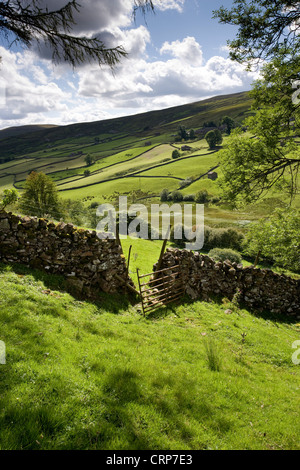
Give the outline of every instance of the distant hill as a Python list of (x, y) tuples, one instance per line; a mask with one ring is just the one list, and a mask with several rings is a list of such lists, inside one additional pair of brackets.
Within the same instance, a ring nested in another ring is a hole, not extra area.
[(44, 125), (31, 125), (19, 126), (11, 127), (4, 129), (0, 130), (0, 141), (4, 139), (6, 139), (10, 137), (15, 137), (21, 135), (27, 134), (32, 132), (36, 132), (50, 128), (58, 127), (59, 126), (48, 124)]
[(247, 92), (218, 96), (194, 103), (123, 117), (93, 122), (78, 123), (65, 126), (44, 125), (38, 126), (25, 126), (10, 128), (0, 131), (1, 149), (1, 157), (2, 161), (15, 159), (27, 153), (42, 150), (47, 146), (54, 146), (56, 142), (68, 139), (75, 140), (85, 137), (96, 137), (106, 134), (114, 135), (119, 134), (127, 134), (147, 137), (155, 132), (177, 132), (178, 126), (182, 124), (190, 128), (198, 128), (208, 121), (218, 121), (225, 115), (229, 115), (237, 121), (243, 121), (250, 109), (251, 101)]

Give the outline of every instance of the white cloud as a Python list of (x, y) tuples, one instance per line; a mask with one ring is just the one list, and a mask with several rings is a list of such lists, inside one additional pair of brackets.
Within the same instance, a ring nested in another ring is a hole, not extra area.
[(177, 10), (180, 12), (182, 12), (184, 6), (185, 0), (154, 0), (154, 2), (153, 2), (156, 8), (157, 8), (164, 11), (164, 10), (173, 9)]
[(166, 41), (163, 45), (160, 50), (160, 54), (168, 53), (173, 56), (187, 63), (195, 65), (202, 65), (203, 59), (203, 55), (201, 46), (197, 43), (194, 37), (186, 37), (181, 41), (177, 40), (170, 43)]
[[(151, 60), (147, 54), (147, 47), (151, 42), (150, 33), (146, 26), (136, 26), (132, 21), (133, 0), (86, 0), (80, 12), (75, 14), (74, 33), (100, 37), (110, 48), (122, 44), (129, 55), (115, 68), (114, 75), (109, 67), (88, 64), (78, 67), (75, 72), (71, 72), (70, 67), (65, 64), (54, 66), (50, 60), (51, 54), (47, 47), (41, 46), (40, 50), (35, 47), (29, 51), (14, 53), (0, 47), (0, 55), (2, 59), (0, 66), (0, 77), (1, 89), (6, 88), (6, 101), (4, 107), (2, 94), (0, 113), (0, 128), (31, 123), (41, 123), (68, 124), (74, 122), (87, 122), (183, 104), (219, 94), (232, 93), (250, 88), (250, 84), (255, 76), (245, 71), (242, 66), (220, 56), (215, 56), (205, 61), (201, 45), (194, 37), (188, 36), (180, 41), (164, 42), (160, 49), (161, 60)], [(178, 12), (182, 12), (186, 0), (154, 0), (155, 7), (159, 10), (173, 9)], [(65, 0), (41, 0), (40, 6), (48, 4), (51, 11), (65, 5)]]
[[(21, 120), (20, 125), (23, 119), (28, 119), (35, 122), (38, 114), (40, 118), (50, 112), (56, 111), (58, 113), (66, 109), (65, 100), (69, 97), (57, 84), (47, 78), (44, 69), (40, 66), (33, 63), (30, 54), (12, 53), (0, 46), (0, 55), (2, 59), (0, 66), (0, 77), (1, 85), (5, 91), (5, 100), (3, 100), (0, 112), (0, 123), (1, 127), (6, 127), (16, 124), (16, 120)], [(27, 57), (27, 62), (24, 58)]]

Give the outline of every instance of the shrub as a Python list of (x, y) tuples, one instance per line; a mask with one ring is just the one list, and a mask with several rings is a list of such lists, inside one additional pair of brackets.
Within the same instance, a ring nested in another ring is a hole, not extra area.
[(171, 194), (172, 201), (177, 202), (181, 202), (183, 200), (183, 196), (181, 192), (177, 190), (174, 190)]
[(169, 190), (165, 188), (165, 189), (162, 190), (160, 196), (161, 203), (162, 202), (164, 202), (168, 200), (169, 192)]
[(218, 204), (221, 200), (221, 198), (216, 196), (215, 196), (211, 198), (210, 201), (212, 204)]
[(101, 203), (94, 201), (96, 202), (92, 202), (89, 207), (91, 209), (96, 209), (100, 204)]
[(243, 247), (244, 238), (245, 238), (243, 233), (236, 229), (230, 228), (212, 228), (208, 226), (205, 226), (204, 235), (204, 249), (209, 250), (215, 248), (229, 248), (238, 251), (242, 251)]
[(191, 177), (189, 177), (184, 180), (180, 182), (180, 188), (182, 189), (190, 185), (192, 182), (193, 181)]
[(191, 195), (187, 195), (183, 196), (183, 201), (188, 202), (194, 202), (195, 200), (195, 195), (193, 194), (189, 194)]
[(205, 189), (198, 192), (195, 197), (195, 202), (201, 204), (203, 204), (209, 202), (209, 196), (207, 190), (206, 191)]
[(212, 258), (216, 261), (220, 261), (223, 262), (228, 260), (232, 263), (242, 264), (242, 259), (240, 254), (236, 251), (230, 249), (226, 249), (214, 248), (208, 254), (208, 256)]
[(177, 149), (173, 151), (172, 154), (172, 158), (175, 159), (180, 158), (180, 154), (178, 150)]
[(209, 148), (212, 149), (216, 148), (216, 146), (221, 144), (223, 140), (223, 138), (221, 133), (217, 128), (216, 130), (212, 130), (208, 132), (205, 136), (205, 138), (208, 144), (209, 144)]

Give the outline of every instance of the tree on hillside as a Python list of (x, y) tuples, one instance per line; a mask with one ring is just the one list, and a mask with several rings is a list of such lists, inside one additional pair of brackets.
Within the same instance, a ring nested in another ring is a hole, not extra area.
[(87, 166), (93, 165), (91, 164), (94, 163), (94, 158), (89, 154), (88, 153), (84, 159), (85, 162)]
[(1, 196), (0, 206), (0, 210), (3, 210), (8, 206), (15, 203), (18, 199), (19, 195), (17, 190), (13, 188), (14, 189), (4, 189), (4, 190)]
[[(40, 0), (32, 0), (29, 2), (25, 2), (18, 0), (7, 0), (0, 2), (0, 35), (8, 41), (12, 39), (29, 47), (35, 42), (39, 44), (46, 43), (50, 48), (52, 52), (52, 58), (54, 62), (65, 62), (69, 63), (74, 67), (82, 63), (89, 61), (96, 61), (100, 65), (108, 65), (112, 67), (118, 63), (122, 57), (126, 56), (127, 54), (122, 45), (112, 48), (107, 47), (103, 41), (96, 37), (91, 38), (72, 34), (72, 29), (75, 24), (74, 17), (74, 13), (80, 11), (81, 5), (75, 0), (68, 1), (64, 6), (59, 9), (50, 11), (47, 5), (42, 8)], [(134, 12), (137, 8), (141, 8), (143, 12), (154, 9), (152, 0), (134, 0)]]
[(231, 118), (228, 116), (226, 116), (221, 120), (221, 124), (224, 124), (226, 127), (226, 131), (228, 135), (230, 135), (232, 130), (234, 129), (235, 125), (235, 121)]
[(298, 272), (300, 271), (300, 241), (299, 237), (300, 229), (300, 211), (282, 209), (276, 211), (272, 216), (251, 225), (247, 233), (245, 241), (245, 246), (244, 250), (246, 254), (255, 257), (261, 256), (272, 261), (279, 266)]
[(173, 149), (172, 155), (172, 159), (175, 159), (180, 158), (180, 153), (176, 148), (174, 151)]
[(191, 129), (189, 135), (190, 140), (194, 140), (196, 137), (196, 135), (194, 129)]
[(195, 197), (195, 202), (199, 204), (204, 204), (208, 202), (209, 202), (209, 197), (208, 193), (206, 189), (198, 191)]
[(250, 135), (246, 135), (240, 130), (234, 130), (229, 138), (225, 149), (221, 154), (221, 163), (224, 176), (223, 182), (224, 198), (233, 201), (243, 200), (249, 203), (257, 200), (271, 189), (275, 187), (293, 199), (298, 189), (298, 178), (300, 166), (300, 150), (295, 138), (300, 130), (300, 109), (293, 97), (295, 91), (292, 86), (293, 80), (300, 76), (300, 56), (291, 52), (287, 59), (285, 53), (278, 53), (276, 58), (264, 66), (262, 73), (262, 79), (256, 82), (250, 95), (253, 99), (253, 108), (256, 114), (245, 121)]
[(168, 199), (169, 194), (169, 190), (166, 188), (165, 188), (161, 191), (160, 198), (161, 202), (166, 202)]
[(222, 7), (218, 10), (214, 11), (214, 17), (219, 19), (220, 23), (238, 26), (238, 32), (236, 38), (228, 42), (231, 58), (241, 63), (248, 62), (249, 67), (257, 61), (274, 57), (281, 49), (287, 53), (291, 49), (295, 50), (299, 48), (300, 42), (300, 38), (299, 34), (300, 28), (300, 9), (298, 0), (234, 0), (232, 9)]
[(23, 212), (29, 215), (32, 215), (40, 217), (47, 215), (51, 215), (58, 219), (59, 213), (59, 199), (56, 185), (50, 177), (43, 173), (31, 172), (27, 178), (25, 184), (24, 191), (20, 199), (20, 207)]
[(209, 127), (217, 127), (217, 124), (213, 121), (207, 121), (209, 122), (204, 122), (203, 126), (204, 128)]
[(188, 140), (189, 136), (189, 135), (185, 127), (184, 126), (180, 126), (178, 132), (178, 133), (180, 140)]
[(229, 10), (223, 7), (213, 13), (222, 23), (239, 25), (236, 39), (230, 42), (231, 58), (246, 64), (251, 68), (254, 60), (269, 59), (262, 68), (261, 79), (256, 81), (250, 94), (253, 101), (253, 109), (255, 116), (247, 119), (245, 123), (251, 136), (242, 134), (240, 130), (234, 130), (221, 157), (222, 171), (224, 175), (223, 186), (223, 198), (233, 202), (242, 201), (250, 203), (257, 200), (272, 188), (277, 187), (280, 191), (289, 195), (291, 201), (298, 191), (298, 179), (300, 163), (300, 151), (295, 139), (300, 130), (299, 98), (300, 62), (299, 48), (300, 44), (299, 28), (300, 10), (298, 1), (266, 0), (251, 1), (235, 0), (233, 8)]
[[(262, 78), (255, 83), (251, 94), (255, 115), (246, 120), (250, 137), (244, 134), (238, 129), (233, 131), (226, 148), (221, 154), (221, 169), (224, 176), (223, 183), (223, 199), (235, 202), (249, 203), (257, 200), (274, 187), (290, 197), (290, 203), (298, 192), (300, 161), (299, 143), (294, 139), (299, 136), (300, 126), (299, 90), (300, 80), (300, 56), (299, 52), (300, 40), (300, 14), (299, 1), (265, 0), (235, 0), (233, 8), (229, 11), (223, 7), (214, 13), (221, 23), (239, 25), (239, 30), (236, 38), (229, 42), (231, 58), (241, 63), (246, 63), (249, 70), (256, 61), (268, 59), (262, 70)], [(268, 221), (263, 221), (249, 231), (248, 246), (250, 254), (261, 253), (282, 266), (297, 270), (300, 268), (299, 251), (299, 211), (285, 209), (283, 212), (274, 214)]]
[(211, 150), (216, 148), (216, 146), (222, 143), (223, 139), (221, 132), (217, 129), (216, 130), (212, 130), (208, 132), (205, 136), (205, 138), (207, 142), (209, 145), (209, 147)]

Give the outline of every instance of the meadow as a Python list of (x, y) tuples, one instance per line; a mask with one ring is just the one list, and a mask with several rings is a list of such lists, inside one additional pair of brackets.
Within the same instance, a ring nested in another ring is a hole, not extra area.
[[(235, 306), (226, 299), (193, 303), (186, 299), (179, 305), (161, 308), (144, 318), (139, 303), (122, 295), (109, 296), (102, 293), (94, 303), (72, 297), (64, 288), (64, 279), (22, 267), (0, 265), (1, 338), (6, 344), (6, 364), (0, 366), (0, 448), (8, 450), (54, 449), (151, 450), (299, 450), (299, 366), (292, 362), (293, 344), (299, 337), (299, 324), (285, 316), (275, 316), (267, 312), (258, 314)], [(131, 272), (134, 277), (136, 266), (146, 272), (157, 259), (161, 246), (159, 241), (123, 240), (123, 250), (127, 257), (129, 244), (133, 244)]]
[[(299, 364), (293, 363), (293, 344), (299, 339), (300, 325), (297, 320), (265, 312), (250, 311), (223, 298), (193, 302), (184, 297), (181, 303), (158, 309), (144, 318), (138, 299), (121, 292), (113, 296), (102, 293), (93, 302), (71, 295), (63, 278), (20, 266), (0, 265), (0, 339), (6, 344), (6, 364), (0, 364), (0, 450), (74, 449), (137, 450), (299, 450)], [(285, 207), (287, 202), (276, 189), (258, 203), (237, 210), (217, 199), (221, 194), (219, 183), (222, 174), (219, 164), (220, 146), (212, 152), (202, 134), (187, 142), (176, 142), (179, 125), (203, 131), (205, 122), (218, 121), (225, 115), (231, 115), (239, 124), (250, 112), (250, 101), (247, 92), (160, 111), (106, 121), (40, 129), (26, 129), (26, 133), (0, 135), (0, 190), (15, 187), (22, 193), (27, 175), (33, 170), (46, 172), (56, 183), (61, 199), (77, 201), (83, 205), (82, 216), (88, 211), (92, 203), (117, 202), (120, 195), (128, 195), (129, 203), (140, 202), (148, 206), (160, 202), (161, 191), (165, 188), (170, 192), (179, 189), (184, 197), (205, 190), (216, 201), (205, 204), (205, 224), (214, 227), (234, 227), (244, 231), (248, 223), (270, 214), (275, 207)], [(129, 273), (137, 286), (136, 269), (148, 274), (158, 259), (162, 245), (162, 240), (122, 239), (123, 253), (127, 260), (132, 246)], [(208, 172), (213, 169), (218, 172), (218, 180), (208, 179)], [(172, 159), (172, 151), (179, 149), (180, 158)], [(296, 197), (293, 207), (300, 207), (300, 196)], [(88, 154), (94, 159), (88, 166), (85, 160)], [(243, 259), (244, 267), (254, 260)], [(186, 143), (190, 150), (180, 150)], [(224, 134), (223, 146), (228, 137)]]

